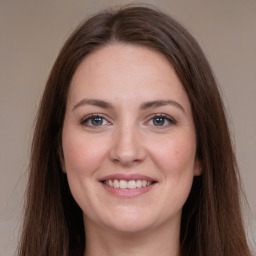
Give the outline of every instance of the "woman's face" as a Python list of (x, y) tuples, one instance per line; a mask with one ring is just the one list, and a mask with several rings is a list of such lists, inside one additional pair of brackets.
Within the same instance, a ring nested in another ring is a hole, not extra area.
[(83, 211), (86, 229), (94, 227), (111, 229), (117, 231), (131, 232), (154, 229), (164, 225), (179, 229), (182, 208), (189, 194), (194, 176), (200, 174), (200, 165), (196, 159), (196, 137), (190, 103), (186, 93), (173, 68), (163, 55), (145, 47), (117, 43), (102, 48), (87, 56), (82, 62), (74, 74), (68, 96), (62, 138), (64, 156), (63, 169), (66, 174), (72, 194), (74, 198)]

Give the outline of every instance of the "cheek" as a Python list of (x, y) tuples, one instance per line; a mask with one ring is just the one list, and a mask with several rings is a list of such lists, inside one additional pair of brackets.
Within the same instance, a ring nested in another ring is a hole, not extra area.
[[(76, 174), (80, 176), (84, 176), (91, 175), (98, 167), (105, 155), (107, 150), (104, 145), (104, 141), (99, 141), (99, 139), (90, 138), (86, 136), (82, 136), (78, 134), (73, 134), (70, 137), (68, 133), (65, 133), (63, 137), (63, 147), (65, 167), (67, 173), (72, 174), (70, 173)], [(103, 145), (100, 148), (99, 145)]]
[[(165, 195), (165, 200), (162, 202), (159, 201), (161, 209), (166, 207), (167, 211), (162, 213), (168, 219), (172, 214), (180, 212), (184, 204), (187, 199), (190, 192), (193, 181), (194, 175), (195, 159), (196, 145), (194, 137), (186, 136), (179, 136), (178, 135), (164, 140), (158, 140), (154, 147), (152, 147), (151, 154), (153, 160), (159, 171), (162, 175), (162, 181), (165, 186), (163, 186), (163, 195)], [(159, 203), (156, 200), (155, 204)]]
[(96, 178), (97, 171), (101, 165), (107, 150), (104, 146), (99, 147), (101, 140), (93, 139), (86, 136), (81, 136), (81, 133), (73, 133), (71, 134), (66, 132), (63, 136), (63, 140), (62, 142), (63, 146), (64, 158), (65, 169), (67, 176), (68, 181), (71, 192), (75, 200), (84, 212), (88, 212), (88, 209), (92, 209), (92, 203), (94, 201), (96, 194), (90, 194), (94, 189), (94, 182)]
[(185, 138), (179, 138), (167, 140), (162, 141), (162, 143), (156, 143), (152, 148), (151, 153), (152, 157), (159, 168), (165, 172), (165, 175), (180, 175), (186, 172), (193, 173), (195, 161), (196, 144), (193, 139), (188, 140), (184, 137)]

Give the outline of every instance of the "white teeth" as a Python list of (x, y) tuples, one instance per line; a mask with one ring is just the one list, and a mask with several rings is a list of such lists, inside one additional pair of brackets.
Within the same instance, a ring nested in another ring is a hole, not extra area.
[(131, 189), (135, 189), (136, 188), (136, 184), (135, 180), (130, 180), (128, 183), (128, 188)]
[(116, 188), (119, 188), (120, 186), (120, 185), (118, 180), (114, 180), (113, 186)]
[(137, 180), (136, 184), (137, 186), (137, 188), (141, 188), (142, 186), (142, 181), (141, 180)]
[(145, 180), (142, 181), (142, 186), (145, 187), (147, 186), (147, 181)]
[(151, 185), (153, 182), (145, 180), (132, 180), (128, 181), (124, 180), (120, 180), (114, 179), (116, 180), (106, 180), (104, 183), (109, 186), (111, 187), (125, 189), (132, 189), (144, 187)]
[(128, 185), (127, 181), (123, 180), (120, 180), (119, 185), (120, 183), (120, 188), (125, 189), (129, 186)]

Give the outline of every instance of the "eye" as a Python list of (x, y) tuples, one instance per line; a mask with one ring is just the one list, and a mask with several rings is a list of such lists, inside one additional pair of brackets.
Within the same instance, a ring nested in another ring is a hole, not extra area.
[(147, 122), (150, 125), (157, 127), (167, 127), (173, 124), (176, 124), (176, 121), (174, 119), (167, 115), (163, 114), (158, 114), (154, 116)]
[(110, 122), (109, 122), (103, 117), (97, 114), (93, 114), (93, 115), (88, 116), (82, 119), (81, 124), (82, 124), (88, 127), (96, 127), (105, 126), (110, 124)]

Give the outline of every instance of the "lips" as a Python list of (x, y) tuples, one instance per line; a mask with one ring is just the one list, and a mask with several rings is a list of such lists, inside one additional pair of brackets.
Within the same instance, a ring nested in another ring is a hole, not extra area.
[(132, 189), (144, 187), (151, 185), (153, 183), (152, 181), (142, 180), (128, 180), (130, 181), (123, 180), (119, 180), (115, 179), (113, 180), (108, 180), (104, 181), (105, 184), (109, 186), (114, 188), (127, 189)]
[(144, 175), (136, 174), (129, 174), (131, 175), (123, 174), (115, 174), (113, 175), (105, 176), (99, 180), (103, 185), (106, 190), (111, 193), (121, 197), (130, 197), (137, 196), (144, 193), (149, 191), (157, 182), (157, 181), (150, 177)]
[(127, 181), (132, 180), (142, 180), (151, 181), (155, 181), (154, 179), (148, 176), (143, 175), (139, 174), (115, 174), (111, 175), (105, 176), (100, 179), (100, 181), (109, 180), (125, 180)]

